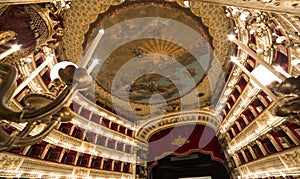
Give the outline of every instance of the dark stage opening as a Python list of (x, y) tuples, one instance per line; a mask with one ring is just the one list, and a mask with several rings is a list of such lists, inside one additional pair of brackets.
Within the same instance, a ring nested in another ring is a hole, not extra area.
[(152, 168), (151, 173), (151, 179), (177, 179), (189, 177), (201, 177), (209, 179), (211, 176), (211, 179), (228, 179), (230, 178), (224, 165), (217, 161), (211, 159), (210, 155), (206, 155), (201, 153), (193, 153), (183, 157), (177, 157), (173, 155), (168, 156), (163, 158), (158, 161), (157, 165)]

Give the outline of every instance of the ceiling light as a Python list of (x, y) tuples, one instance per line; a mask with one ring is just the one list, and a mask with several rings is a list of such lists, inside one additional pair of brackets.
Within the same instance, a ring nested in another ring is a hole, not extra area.
[(17, 176), (15, 177), (20, 178), (22, 174), (20, 173), (19, 173), (15, 175)]
[(234, 62), (238, 61), (237, 57), (235, 56), (231, 56), (231, 61)]
[(279, 171), (281, 175), (281, 176), (286, 177), (286, 174), (284, 172), (280, 171)]
[(228, 40), (233, 41), (235, 39), (235, 35), (230, 34), (229, 36), (228, 34)]
[(251, 13), (247, 11), (245, 11), (240, 14), (240, 19), (243, 21), (245, 21), (249, 15)]
[(190, 2), (186, 0), (185, 2), (184, 0), (184, 4), (186, 7), (190, 7), (189, 3)]
[(263, 50), (259, 48), (255, 51), (258, 53), (262, 53), (263, 51)]
[(239, 12), (239, 9), (235, 8), (232, 9), (232, 14), (235, 15)]
[(249, 32), (250, 34), (254, 34), (255, 32), (254, 28), (253, 30), (252, 28)]
[(276, 41), (276, 43), (280, 44), (286, 40), (286, 37), (284, 36), (280, 36), (278, 37), (277, 37), (275, 41)]
[(12, 45), (12, 47), (10, 47), (16, 51), (20, 49), (21, 45)]
[(104, 112), (100, 112), (99, 115), (103, 117), (106, 117), (107, 115), (108, 114)]

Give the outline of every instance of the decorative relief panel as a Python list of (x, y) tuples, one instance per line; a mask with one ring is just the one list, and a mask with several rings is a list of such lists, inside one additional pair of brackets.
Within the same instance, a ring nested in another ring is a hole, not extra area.
[(299, 167), (300, 167), (299, 164), (300, 166), (300, 150), (299, 150), (297, 151), (296, 151), (284, 154), (285, 155), (281, 155), (281, 157), (286, 165), (290, 168)]
[(4, 153), (0, 153), (0, 169), (3, 170), (13, 170), (17, 169), (18, 165), (20, 165), (21, 161), (22, 161), (21, 158), (16, 157), (9, 155), (11, 154)]
[(72, 174), (73, 168), (74, 166), (65, 165), (61, 165), (56, 163), (43, 161), (35, 159), (32, 159), (24, 157), (25, 160), (24, 161), (19, 170), (22, 171), (24, 171), (24, 173), (33, 171), (47, 173), (52, 174), (50, 173), (54, 172), (57, 174), (64, 175), (68, 175)]
[(270, 176), (281, 176), (284, 171), (285, 175), (298, 176), (300, 173), (300, 148), (298, 147), (277, 154), (273, 154), (253, 161), (243, 165), (239, 167), (240, 175), (250, 178), (254, 177), (255, 178), (260, 177), (262, 178)]
[[(270, 117), (270, 113), (265, 112), (262, 114), (257, 118), (256, 117), (256, 121), (259, 126), (263, 126), (267, 125), (267, 123), (269, 120), (271, 116)], [(270, 105), (273, 106), (273, 103)], [(270, 108), (269, 106), (268, 109)]]
[(263, 160), (259, 160), (259, 161), (253, 163), (247, 164), (249, 171), (254, 172), (262, 171), (266, 171), (274, 169), (281, 169), (285, 167), (282, 163), (279, 157), (278, 156), (274, 156)]
[(244, 174), (245, 174), (249, 173), (248, 168), (246, 166), (243, 166), (239, 167), (240, 172)]
[(126, 179), (129, 178), (133, 178), (132, 175), (133, 174), (123, 174), (115, 172), (115, 173), (108, 171), (104, 171), (90, 170), (90, 172), (89, 176), (95, 178), (101, 177), (106, 178), (123, 178), (121, 179), (126, 178)]
[(78, 176), (88, 176), (89, 174), (89, 170), (88, 169), (80, 168), (75, 168), (73, 171), (73, 175)]

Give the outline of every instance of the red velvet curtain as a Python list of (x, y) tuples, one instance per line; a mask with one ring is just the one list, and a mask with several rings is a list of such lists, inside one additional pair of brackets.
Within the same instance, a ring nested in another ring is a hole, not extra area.
[(148, 160), (149, 162), (157, 160), (167, 155), (173, 154), (178, 156), (181, 155), (183, 156), (196, 151), (212, 155), (211, 156), (213, 160), (224, 161), (224, 155), (218, 143), (218, 140), (216, 136), (214, 131), (210, 128), (206, 126), (202, 125), (186, 125), (184, 126), (177, 126), (173, 128), (169, 128), (158, 132), (151, 136), (149, 143), (149, 152)]
[(35, 36), (33, 31), (30, 26), (31, 21), (32, 21), (29, 14), (25, 12), (24, 6), (20, 5), (17, 5), (13, 6), (9, 6), (3, 14), (1, 15), (0, 20), (0, 31), (5, 31), (10, 30), (14, 31), (17, 35), (17, 38), (18, 44), (22, 44), (22, 48), (25, 48), (35, 46), (36, 42)]

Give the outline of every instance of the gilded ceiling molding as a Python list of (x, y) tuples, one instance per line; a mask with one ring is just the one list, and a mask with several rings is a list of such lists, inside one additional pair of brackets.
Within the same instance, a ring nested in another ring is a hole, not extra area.
[(136, 138), (142, 141), (147, 142), (153, 134), (164, 129), (179, 126), (192, 124), (199, 125), (205, 125), (211, 128), (216, 132), (218, 128), (220, 123), (220, 119), (215, 116), (214, 115), (211, 111), (199, 111), (193, 110), (195, 111), (187, 111), (169, 114), (163, 117), (158, 117), (152, 118), (139, 124), (137, 127), (139, 129), (136, 134)]
[(19, 156), (13, 156), (10, 154), (5, 153), (1, 153), (0, 156), (0, 164), (1, 168), (0, 169), (3, 170), (13, 170), (17, 169), (17, 168), (22, 160)]
[[(119, 5), (116, 3), (110, 3), (110, 1), (106, 2), (102, 1), (93, 0), (89, 3), (82, 1), (76, 1), (72, 2), (72, 8), (68, 10), (64, 17), (66, 25), (68, 26), (68, 33), (64, 37), (62, 41), (62, 45), (65, 49), (65, 60), (69, 60), (76, 63), (80, 60), (83, 50), (82, 44), (84, 43), (84, 35), (89, 29), (89, 25), (97, 19), (98, 15), (104, 13), (108, 10), (110, 6), (115, 5)], [(202, 3), (192, 5), (190, 8), (193, 14), (201, 18), (204, 24), (208, 26), (210, 35), (213, 37), (213, 44), (215, 48), (215, 58), (223, 64), (227, 59), (224, 59), (224, 54), (229, 51), (228, 45), (227, 34), (232, 31), (231, 27), (231, 23), (229, 19), (224, 15), (224, 9), (222, 6), (212, 5), (206, 5)], [(119, 4), (123, 3), (121, 2), (121, 0)]]

